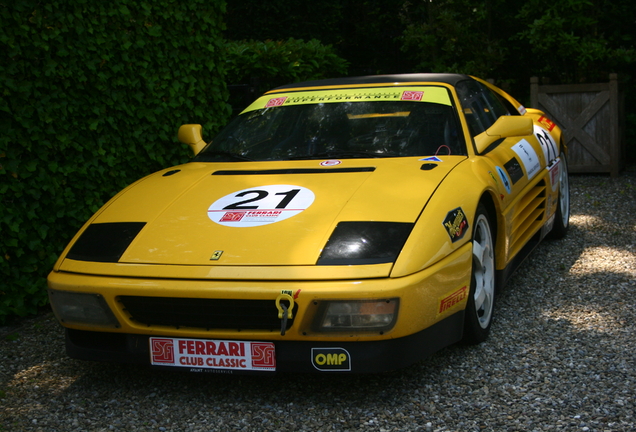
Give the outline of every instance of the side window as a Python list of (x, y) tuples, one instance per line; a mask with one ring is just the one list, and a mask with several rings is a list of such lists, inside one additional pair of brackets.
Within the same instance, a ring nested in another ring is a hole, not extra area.
[(510, 112), (497, 96), (489, 89), (477, 81), (469, 80), (460, 82), (456, 86), (456, 90), (460, 99), (460, 102), (472, 136), (475, 136), (483, 132), (487, 129), (502, 115), (510, 115)]

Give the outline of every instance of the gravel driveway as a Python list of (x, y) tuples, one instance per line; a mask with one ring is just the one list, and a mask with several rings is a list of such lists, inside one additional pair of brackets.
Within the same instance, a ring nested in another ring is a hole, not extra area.
[(605, 176), (571, 176), (572, 206), (571, 230), (564, 240), (544, 242), (517, 273), (499, 299), (490, 340), (476, 347), (454, 346), (404, 370), (372, 376), (304, 375), (269, 377), (248, 377), (156, 372), (144, 367), (83, 362), (65, 358), (63, 331), (50, 314), (28, 320), (13, 333), (5, 328), (0, 343), (0, 431), (297, 431), (339, 431), (352, 430), (391, 431), (636, 431), (636, 174), (633, 169), (615, 180)]

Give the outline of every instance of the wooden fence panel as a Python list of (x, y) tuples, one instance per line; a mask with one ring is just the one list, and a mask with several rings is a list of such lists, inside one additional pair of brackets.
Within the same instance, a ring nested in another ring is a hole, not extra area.
[(622, 116), (622, 102), (618, 87), (617, 74), (611, 74), (609, 83), (565, 85), (540, 85), (537, 77), (531, 78), (531, 106), (544, 111), (563, 131), (563, 139), (568, 148), (568, 163), (570, 172), (576, 173), (609, 172), (614, 178), (624, 166), (624, 136)]

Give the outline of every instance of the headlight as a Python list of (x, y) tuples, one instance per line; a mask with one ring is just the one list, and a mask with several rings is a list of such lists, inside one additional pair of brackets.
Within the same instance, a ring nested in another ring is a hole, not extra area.
[(90, 293), (80, 293), (63, 291), (49, 290), (49, 297), (52, 308), (55, 315), (60, 322), (64, 323), (118, 328), (120, 325), (102, 296), (98, 294)]
[(68, 252), (67, 257), (74, 260), (101, 262), (117, 262), (130, 244), (145, 225), (145, 222), (122, 222), (120, 223), (94, 223), (88, 226)]
[(317, 262), (318, 265), (357, 265), (387, 263), (394, 262), (399, 254), (411, 231), (413, 224), (409, 223), (385, 222), (339, 222), (323, 250)]
[(394, 298), (392, 299), (370, 300), (362, 300), (324, 301), (320, 303), (313, 325), (313, 330), (320, 332), (353, 331), (382, 332), (390, 330), (394, 326), (397, 319), (399, 304), (399, 299)]

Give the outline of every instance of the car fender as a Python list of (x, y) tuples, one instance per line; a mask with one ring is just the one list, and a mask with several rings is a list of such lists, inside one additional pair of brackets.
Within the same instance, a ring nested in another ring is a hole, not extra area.
[[(476, 159), (468, 159), (460, 164), (450, 173), (439, 186), (424, 208), (400, 254), (391, 273), (391, 277), (400, 277), (417, 272), (429, 267), (447, 256), (451, 255), (471, 240), (473, 221), (478, 204), (486, 194), (491, 197), (498, 196), (498, 185), (494, 176), (488, 174), (489, 170), (488, 164), (484, 160)], [(463, 218), (468, 225), (461, 226)], [(490, 200), (498, 206), (495, 198)], [(502, 213), (497, 209), (497, 214)], [(458, 229), (462, 232), (454, 231)]]

